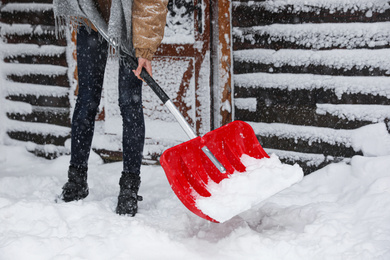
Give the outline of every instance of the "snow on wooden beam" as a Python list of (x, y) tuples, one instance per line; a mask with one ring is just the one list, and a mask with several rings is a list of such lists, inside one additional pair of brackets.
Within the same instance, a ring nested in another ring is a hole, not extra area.
[(235, 88), (251, 88), (256, 89), (260, 88), (267, 89), (283, 89), (291, 91), (294, 90), (309, 90), (318, 91), (319, 89), (330, 90), (334, 92), (337, 98), (341, 99), (344, 94), (368, 94), (382, 96), (390, 100), (390, 77), (370, 77), (348, 76), (334, 76), (324, 75), (302, 74), (282, 74), (260, 73), (248, 73), (248, 74), (234, 75)]
[(347, 23), (299, 24), (274, 24), (266, 26), (242, 27), (233, 28), (234, 44), (234, 50), (245, 49), (264, 48), (283, 49), (281, 48), (298, 49), (323, 49), (344, 48), (348, 49), (355, 48), (382, 48), (389, 47), (390, 43), (389, 35), (390, 33), (390, 22), (382, 22), (378, 23)]

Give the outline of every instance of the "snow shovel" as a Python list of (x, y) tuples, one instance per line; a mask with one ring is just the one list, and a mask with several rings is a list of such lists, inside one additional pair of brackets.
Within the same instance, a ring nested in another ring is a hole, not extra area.
[[(197, 215), (203, 218), (214, 222), (218, 222), (202, 212), (196, 206), (196, 201), (199, 196), (206, 197), (210, 197), (211, 195), (207, 188), (207, 184), (211, 181), (218, 183), (236, 171), (243, 172), (247, 169), (240, 161), (241, 156), (245, 154), (258, 159), (269, 157), (260, 145), (254, 132), (250, 125), (242, 121), (234, 121), (228, 124), (209, 132), (202, 137), (196, 137), (191, 140), (168, 149), (163, 153), (160, 159), (161, 164), (164, 169), (169, 182), (176, 195), (187, 208)], [(206, 146), (210, 151), (223, 166), (227, 171), (221, 172), (202, 150)]]
[[(164, 91), (144, 69), (140, 75), (146, 83), (150, 86), (163, 103), (170, 111), (191, 140), (175, 146), (164, 151), (160, 158), (160, 162), (164, 170), (171, 187), (175, 194), (188, 209), (198, 216), (210, 221), (218, 223), (217, 221), (202, 212), (196, 205), (196, 199), (200, 196), (207, 197), (212, 196), (206, 187), (210, 180), (218, 183), (236, 171), (243, 172), (247, 169), (240, 161), (241, 156), (245, 154), (257, 159), (270, 158), (261, 146), (251, 126), (243, 121), (234, 121), (210, 132), (201, 137), (197, 136), (191, 127)], [(130, 56), (128, 60), (133, 59)], [(131, 68), (136, 69), (133, 65)]]
[[(245, 172), (245, 167), (240, 161), (241, 156), (245, 154), (258, 159), (269, 157), (260, 145), (254, 132), (250, 125), (242, 121), (235, 121), (212, 131), (206, 134), (202, 137), (198, 137), (194, 131), (164, 91), (147, 72), (144, 68), (140, 76), (151, 88), (163, 103), (170, 111), (191, 140), (168, 149), (162, 154), (160, 161), (171, 187), (176, 195), (187, 208), (195, 214), (210, 221), (218, 222), (205, 214), (196, 207), (196, 199), (200, 196), (207, 197), (212, 196), (206, 187), (210, 180), (218, 183), (236, 171), (241, 172)], [(119, 45), (112, 39), (108, 35), (107, 25), (96, 10), (84, 10), (79, 3), (80, 8), (94, 25), (102, 36), (115, 48), (120, 51), (121, 61), (132, 70), (138, 68), (138, 62), (131, 51), (124, 44)]]

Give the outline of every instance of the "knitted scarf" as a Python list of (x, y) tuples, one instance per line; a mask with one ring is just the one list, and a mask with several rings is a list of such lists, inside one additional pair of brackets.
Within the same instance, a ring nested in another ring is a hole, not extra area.
[(109, 37), (115, 44), (110, 44), (111, 46), (112, 53), (119, 53), (119, 51), (114, 51), (122, 45), (129, 47), (131, 51), (134, 51), (132, 46), (132, 19), (131, 15), (132, 5), (132, 0), (112, 0), (109, 23), (107, 24), (97, 9), (96, 5), (94, 0), (53, 0), (54, 12), (56, 28), (56, 36), (59, 38), (64, 37), (67, 27), (70, 23), (74, 24), (76, 29), (80, 25), (87, 25), (85, 19), (85, 18), (92, 22), (95, 26), (100, 28), (107, 32)]

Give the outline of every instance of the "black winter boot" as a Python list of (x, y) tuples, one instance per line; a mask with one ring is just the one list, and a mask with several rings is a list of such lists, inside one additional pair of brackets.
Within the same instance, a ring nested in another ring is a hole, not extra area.
[(133, 216), (137, 213), (138, 207), (138, 201), (142, 201), (142, 196), (138, 196), (138, 191), (141, 183), (139, 175), (127, 172), (123, 172), (119, 182), (120, 188), (120, 192), (118, 198), (118, 202), (116, 210), (116, 213), (120, 215), (128, 215)]
[(67, 202), (84, 199), (84, 198), (88, 196), (89, 192), (89, 190), (87, 182), (87, 169), (86, 167), (82, 167), (70, 165), (69, 167), (68, 174), (68, 182), (64, 185), (62, 189), (63, 189), (62, 193), (60, 197), (63, 201)]

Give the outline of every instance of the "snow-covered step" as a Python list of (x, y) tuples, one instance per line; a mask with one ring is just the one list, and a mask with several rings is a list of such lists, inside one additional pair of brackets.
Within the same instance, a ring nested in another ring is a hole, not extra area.
[(2, 68), (2, 73), (5, 75), (16, 75), (21, 76), (35, 74), (45, 75), (52, 76), (62, 75), (67, 73), (68, 68), (63, 66), (52, 65), (48, 65), (44, 64), (43, 65), (27, 64), (14, 64), (10, 63), (12, 64), (8, 64)]
[(4, 81), (3, 92), (7, 100), (14, 101), (24, 102), (34, 106), (49, 107), (58, 107), (69, 108), (70, 105), (69, 100), (69, 88), (55, 86), (35, 84), (20, 83), (9, 81)]
[(280, 50), (258, 49), (253, 49), (249, 50), (244, 50), (234, 51), (234, 74), (261, 72), (280, 73), (304, 73), (317, 74), (353, 76), (390, 76), (390, 49), (367, 50), (363, 49), (341, 50), (294, 50), (284, 49)]
[(18, 44), (6, 44), (2, 45), (3, 53), (4, 51), (4, 56), (9, 58), (17, 56), (22, 56), (20, 55), (27, 56), (35, 55), (38, 56), (45, 55), (50, 56), (59, 57), (64, 53), (66, 52), (66, 47), (59, 46), (53, 45), (49, 45), (41, 46), (33, 44), (26, 44), (20, 43)]
[(55, 23), (52, 4), (36, 3), (8, 3), (2, 6), (1, 11), (0, 22), (8, 24), (20, 24), (43, 25), (54, 25)]
[(47, 34), (55, 34), (55, 26), (45, 25), (41, 25), (21, 24), (1, 24), (0, 31), (3, 35), (36, 35), (47, 36)]
[(4, 109), (8, 118), (15, 120), (29, 122), (35, 122), (46, 123), (63, 126), (70, 126), (70, 109), (67, 107), (49, 107), (33, 106), (27, 103), (15, 101), (5, 100), (4, 105)]
[(3, 87), (2, 85), (4, 96), (26, 95), (30, 95), (38, 97), (42, 96), (63, 97), (67, 98), (69, 94), (69, 88), (56, 86), (37, 84), (20, 83), (16, 82), (8, 81), (4, 81)]
[(27, 4), (35, 3), (52, 4), (53, 0), (2, 0), (2, 2), (4, 5), (10, 3), (14, 4), (15, 3), (22, 3), (24, 4), (29, 3)]
[(49, 136), (60, 137), (68, 136), (70, 132), (70, 128), (68, 127), (61, 126), (51, 125), (44, 123), (23, 122), (14, 120), (8, 120), (6, 127), (7, 131), (14, 132), (27, 132), (35, 134), (41, 134), (45, 136)]
[(379, 23), (334, 23), (312, 24), (274, 24), (265, 26), (243, 27), (237, 27), (233, 28), (233, 33), (234, 49), (273, 48), (276, 46), (280, 49), (286, 48), (289, 49), (328, 49), (339, 48), (343, 49), (360, 48), (382, 48), (390, 46), (390, 22), (383, 22)]
[[(28, 142), (28, 143), (24, 145), (28, 151), (36, 155), (36, 156), (43, 157), (47, 159), (54, 159), (62, 155), (69, 155), (70, 153), (70, 148), (63, 145), (44, 144), (44, 145), (37, 144), (30, 142)], [(18, 142), (21, 143), (25, 143), (23, 142)]]
[(2, 72), (5, 76), (8, 79), (15, 82), (46, 85), (60, 86), (69, 87), (69, 81), (67, 73), (68, 68), (64, 66), (53, 65), (39, 64), (22, 64), (10, 63), (2, 69)]
[(70, 124), (69, 79), (66, 53), (67, 39), (57, 40), (55, 34), (55, 24), (53, 12), (52, 0), (3, 0), (0, 12), (0, 32), (3, 42), (1, 46), (2, 56), (4, 63), (0, 75), (3, 79), (1, 88), (5, 98), (4, 107), (7, 117), (7, 133), (13, 142), (27, 143), (31, 152), (49, 158), (53, 158), (65, 153), (68, 149), (63, 146), (70, 135)]
[(47, 159), (54, 159), (61, 155), (70, 154), (70, 150), (68, 146), (61, 145), (47, 144), (38, 144), (28, 141), (21, 141), (14, 139), (10, 139), (7, 141), (10, 145), (21, 146), (19, 147), (24, 147), (30, 152), (38, 156), (43, 157)]
[(55, 75), (35, 74), (20, 75), (10, 74), (5, 78), (12, 81), (21, 83), (34, 84), (54, 85), (57, 86), (69, 87), (69, 80), (67, 75), (65, 74)]
[(23, 141), (30, 141), (42, 145), (47, 144), (60, 145), (64, 145), (65, 141), (70, 137), (70, 127), (61, 126), (44, 123), (26, 122), (19, 121), (15, 120), (8, 120), (6, 126), (6, 131), (9, 137), (16, 140)]
[(34, 54), (21, 54), (12, 56), (8, 56), (4, 58), (4, 62), (7, 63), (17, 63), (38, 64), (48, 64), (62, 66), (67, 66), (66, 54), (65, 51), (63, 53), (54, 56), (49, 54), (36, 55)]
[(63, 146), (66, 140), (70, 138), (70, 127), (59, 126), (43, 123), (39, 123), (25, 122), (14, 120), (8, 120), (7, 125), (7, 133), (9, 137), (15, 140), (23, 141), (27, 142), (27, 141), (42, 145), (50, 144), (55, 145), (59, 145)]
[(6, 42), (10, 44), (22, 44), (22, 43), (42, 45), (55, 45), (66, 46), (66, 39), (57, 39), (55, 33), (55, 25), (41, 25), (19, 24), (3, 24), (0, 28), (0, 32), (1, 32)]
[(22, 12), (20, 11), (26, 12), (47, 11), (52, 11), (54, 6), (50, 3), (38, 3), (35, 1), (30, 1), (30, 3), (20, 1), (16, 0), (17, 1), (9, 1), (2, 7), (1, 11), (5, 13), (9, 13)]
[(10, 119), (27, 122), (31, 122), (46, 123), (51, 125), (55, 125), (64, 126), (70, 127), (70, 110), (66, 108), (45, 108), (34, 106), (31, 113), (24, 114), (22, 113), (7, 113), (8, 118)]
[(296, 0), (292, 1), (232, 1), (232, 14), (233, 18), (232, 23), (234, 27), (244, 27), (255, 26), (278, 23), (286, 24), (313, 23), (319, 23), (372, 22), (374, 16), (376, 22), (385, 21), (390, 21), (390, 6), (387, 0), (372, 0), (374, 1), (358, 0), (347, 1), (329, 0), (325, 1), (319, 0), (313, 0), (309, 1), (301, 0)]
[(40, 95), (38, 96), (30, 94), (19, 94), (15, 95), (8, 95), (6, 98), (11, 101), (25, 102), (31, 105), (45, 107), (49, 109), (48, 107), (69, 107), (69, 100), (68, 96), (62, 96), (58, 97), (49, 95), (48, 96), (44, 95)]
[(66, 48), (61, 46), (51, 45), (45, 45), (41, 46), (37, 44), (22, 44), (4, 44), (4, 62), (9, 63), (16, 63), (39, 64), (46, 64), (63, 66), (67, 66), (66, 55)]

